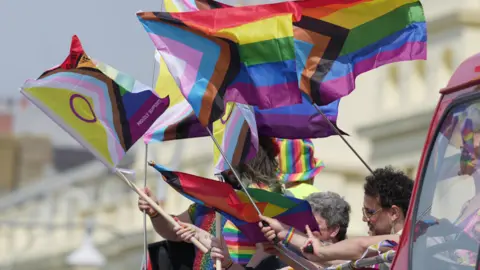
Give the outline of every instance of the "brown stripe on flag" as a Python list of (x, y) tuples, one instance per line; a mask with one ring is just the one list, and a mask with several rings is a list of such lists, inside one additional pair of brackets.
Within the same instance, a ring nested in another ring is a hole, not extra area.
[(233, 166), (240, 165), (238, 164), (243, 163), (246, 156), (247, 155), (250, 148), (250, 141), (246, 141), (251, 137), (249, 136), (250, 132), (250, 128), (247, 121), (243, 121), (243, 122), (238, 139), (235, 145), (235, 150), (231, 161)]
[(317, 67), (319, 64), (331, 39), (330, 37), (298, 27), (294, 27), (294, 38), (305, 42), (313, 45), (311, 49), (310, 53), (306, 61), (305, 65), (300, 81), (300, 89), (309, 96), (311, 96), (311, 87), (310, 82), (313, 75), (316, 71)]
[(349, 32), (349, 30), (340, 26), (327, 22), (306, 16), (302, 16), (300, 21), (294, 23), (294, 26), (317, 33), (330, 38), (330, 42), (329, 42), (314, 73), (311, 77), (310, 84), (310, 95), (315, 103), (319, 105), (327, 105), (322, 102), (319, 90), (321, 83), (330, 70), (333, 64), (338, 57), (342, 49)]

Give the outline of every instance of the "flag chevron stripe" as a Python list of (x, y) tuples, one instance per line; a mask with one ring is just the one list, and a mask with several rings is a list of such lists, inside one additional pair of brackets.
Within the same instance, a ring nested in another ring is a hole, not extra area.
[[(221, 116), (224, 109), (223, 95), (225, 95), (226, 87), (230, 82), (238, 73), (240, 69), (239, 64), (238, 52), (234, 44), (230, 41), (222, 39), (207, 39), (211, 42), (207, 44), (204, 42), (207, 37), (198, 31), (177, 27), (173, 24), (164, 23), (158, 24), (149, 21), (152, 17), (151, 13), (140, 13), (141, 20), (147, 31), (157, 45), (157, 49), (162, 54), (161, 50), (167, 50), (167, 53), (172, 53), (169, 49), (184, 48), (180, 44), (190, 43), (192, 47), (206, 45), (200, 50), (206, 53), (216, 55), (217, 59), (221, 54), (224, 58), (213, 64), (209, 58), (205, 58), (200, 54), (198, 70), (194, 77), (177, 82), (180, 88), (187, 89), (183, 94), (194, 101), (190, 103), (201, 123), (207, 124), (212, 122)], [(193, 83), (202, 79), (197, 76), (203, 76), (211, 78), (208, 84), (202, 91), (201, 87)], [(184, 61), (188, 62), (188, 58), (192, 58), (192, 54), (187, 54), (179, 51), (175, 56), (182, 56)], [(166, 44), (170, 38), (179, 42), (174, 44)], [(167, 66), (170, 71), (174, 68), (173, 64), (167, 62)], [(163, 37), (157, 38), (159, 34)]]
[[(383, 39), (387, 38), (391, 35), (403, 30), (408, 29), (411, 24), (426, 22), (420, 2), (414, 2), (398, 8), (382, 16), (365, 23), (351, 30), (340, 54), (342, 56), (362, 49)], [(378, 27), (382, 25), (388, 25), (388, 27)], [(410, 18), (407, 20), (404, 18)]]
[[(258, 10), (263, 17), (254, 16), (244, 11), (237, 16), (240, 20), (233, 20), (225, 10), (178, 13), (155, 13), (141, 12), (137, 15), (160, 53), (167, 63), (167, 67), (179, 86), (181, 91), (191, 105), (203, 127), (220, 118), (227, 102), (234, 102), (253, 105), (262, 108), (272, 108), (300, 103), (301, 99), (296, 72), (296, 62), (294, 58), (294, 49), (292, 19), (301, 13), (294, 3), (283, 3), (274, 7), (250, 7), (249, 11)], [(277, 31), (277, 35), (266, 35), (269, 40), (265, 41), (265, 30), (259, 26), (272, 26)], [(183, 71), (177, 59), (184, 63)], [(247, 19), (249, 24), (239, 24)], [(275, 80), (267, 79), (273, 74)], [(262, 44), (255, 44), (263, 40)], [(209, 23), (208, 18), (213, 19)], [(262, 71), (266, 76), (258, 72)], [(197, 17), (199, 22), (194, 21)]]
[[(315, 70), (313, 74), (309, 77), (302, 77), (301, 82), (301, 90), (311, 96), (314, 101), (318, 104), (328, 104), (332, 102), (323, 102), (323, 98), (318, 90), (320, 88), (320, 84), (333, 65), (335, 60), (338, 57), (348, 35), (349, 30), (333, 24), (305, 16), (303, 16), (301, 21), (294, 24), (298, 28), (297, 33), (299, 33), (303, 30), (309, 30), (312, 36), (319, 36), (316, 38), (326, 37), (330, 37), (328, 44), (325, 49), (319, 51), (315, 50), (315, 46), (324, 46), (325, 43), (313, 44), (312, 53), (308, 53), (310, 59), (321, 59), (319, 63), (311, 62), (300, 71), (303, 73), (309, 70)], [(301, 49), (297, 47), (297, 53), (301, 52)]]

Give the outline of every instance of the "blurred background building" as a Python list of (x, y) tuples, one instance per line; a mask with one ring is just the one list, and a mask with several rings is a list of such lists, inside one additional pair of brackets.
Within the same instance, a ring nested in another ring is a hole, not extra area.
[[(143, 240), (142, 214), (136, 208), (137, 196), (47, 117), (19, 95), (0, 100), (0, 269), (95, 269), (70, 266), (66, 263), (84, 256), (98, 269), (138, 269), (142, 260)], [(473, 0), (449, 1), (423, 0), (429, 30), (428, 61), (419, 61), (389, 65), (360, 76), (357, 81), (357, 89), (349, 96), (343, 99), (340, 106), (339, 126), (350, 135), (347, 139), (374, 169), (390, 164), (414, 177), (434, 108), (439, 97), (438, 90), (445, 86), (456, 67), (468, 57), (479, 52), (480, 34), (480, 2)], [(327, 168), (317, 176), (315, 184), (321, 189), (339, 192), (353, 206), (349, 236), (366, 235), (366, 228), (362, 221), (363, 182), (368, 171), (338, 137), (315, 140), (316, 156), (324, 160)], [(212, 176), (212, 142), (207, 138), (150, 145), (149, 158), (173, 168), (208, 177)], [(155, 190), (167, 211), (174, 214), (184, 211), (190, 203), (161, 182), (159, 175), (152, 170), (148, 170), (148, 186)], [(145, 147), (140, 141), (123, 160), (122, 167), (134, 171), (137, 185), (143, 185)], [(148, 237), (150, 242), (159, 240), (149, 225)], [(79, 249), (86, 253), (78, 256)], [(68, 256), (76, 250), (75, 256)]]

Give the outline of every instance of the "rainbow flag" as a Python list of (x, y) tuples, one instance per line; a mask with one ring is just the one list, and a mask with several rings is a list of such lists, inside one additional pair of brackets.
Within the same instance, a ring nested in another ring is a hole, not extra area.
[(150, 127), (155, 120), (164, 112), (169, 105), (169, 97), (160, 98), (149, 88), (125, 74), (121, 73), (109, 66), (99, 62), (92, 61), (84, 51), (77, 36), (73, 36), (69, 55), (61, 65), (46, 71), (36, 80), (27, 80), (20, 91), (24, 95), (81, 144), (88, 149), (107, 166), (113, 169), (132, 146)]
[[(247, 105), (232, 103), (228, 103), (226, 109), (224, 117), (218, 120), (213, 123), (213, 135), (231, 164), (234, 166), (241, 164), (255, 157), (257, 153), (259, 145), (255, 115), (252, 107)], [(214, 144), (214, 155), (215, 173), (231, 169), (230, 167), (221, 154), (218, 148)]]
[(358, 75), (389, 63), (412, 60), (426, 59), (426, 50), (427, 33), (424, 13), (421, 3), (416, 0), (357, 0), (341, 1), (337, 0), (321, 1), (310, 0), (298, 2), (302, 7), (302, 20), (296, 23), (295, 35), (297, 50), (303, 57), (296, 57), (302, 62), (297, 64), (303, 68), (300, 88), (311, 95), (316, 104), (322, 105), (330, 103), (348, 94), (355, 89), (355, 79)]
[(295, 53), (292, 22), (299, 18), (299, 11), (293, 3), (283, 3), (278, 5), (265, 7), (260, 6), (230, 9), (219, 9), (194, 12), (172, 13), (163, 13), (141, 12), (137, 14), (139, 19), (165, 61), (170, 72), (179, 86), (182, 93), (191, 105), (202, 125), (206, 126), (222, 116), (226, 102), (234, 102), (256, 106), (267, 109), (300, 103), (301, 99), (296, 72)]
[[(233, 189), (229, 184), (180, 172), (171, 171), (159, 165), (152, 165), (157, 171), (161, 173), (165, 181), (173, 188), (187, 198), (197, 203), (211, 208), (220, 213), (231, 222), (252, 242), (258, 243), (267, 241), (257, 224), (261, 221), (255, 209), (243, 191)], [(254, 200), (262, 215), (272, 217), (287, 225), (294, 227), (303, 232), (305, 231), (305, 225), (309, 225), (312, 230), (318, 230), (318, 225), (313, 216), (311, 208), (307, 201), (281, 195), (281, 194), (268, 191), (262, 189), (248, 188), (247, 190)]]
[[(417, 0), (328, 0), (323, 1), (311, 0), (294, 2), (301, 8), (301, 21), (294, 22), (294, 32), (297, 73), (299, 77), (300, 89), (312, 98), (317, 105), (327, 105), (352, 92), (355, 88), (355, 79), (358, 75), (389, 63), (412, 60), (426, 59), (426, 49), (427, 35), (425, 18), (421, 2)], [(218, 0), (220, 2), (237, 6), (242, 6), (256, 4), (265, 4), (266, 0), (250, 0), (246, 2), (235, 0)], [(198, 9), (222, 8), (226, 5), (203, 5), (197, 4)]]
[[(200, 123), (194, 113), (190, 105), (180, 93), (180, 91), (174, 79), (169, 72), (165, 62), (157, 52), (156, 58), (159, 63), (160, 69), (155, 90), (159, 96), (169, 96), (170, 100), (170, 107), (152, 126), (144, 135), (144, 140), (146, 144), (157, 142), (190, 138), (204, 137), (209, 136), (208, 132)], [(319, 138), (335, 135), (336, 133), (312, 105), (310, 99), (304, 94), (302, 94), (302, 103), (273, 109), (262, 110), (257, 107), (254, 108), (258, 135), (280, 138), (292, 139)], [(317, 106), (335, 126), (336, 124), (340, 99), (330, 104), (323, 106)], [(213, 125), (208, 126), (213, 130)]]

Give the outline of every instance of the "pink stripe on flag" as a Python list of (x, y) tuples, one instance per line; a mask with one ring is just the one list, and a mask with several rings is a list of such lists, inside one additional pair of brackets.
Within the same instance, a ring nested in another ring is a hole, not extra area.
[(176, 75), (172, 70), (172, 65), (175, 65), (175, 63), (169, 63), (168, 58), (169, 57), (165, 58), (162, 52), (184, 60), (187, 64), (185, 66), (185, 70), (182, 71), (182, 74), (179, 78), (180, 88), (184, 96), (188, 98), (189, 95), (196, 81), (199, 69), (203, 56), (203, 54), (198, 51), (193, 49), (185, 44), (166, 37), (161, 37), (155, 34), (149, 33), (149, 35), (156, 47), (159, 52), (162, 56), (166, 63), (169, 70), (172, 75)]

